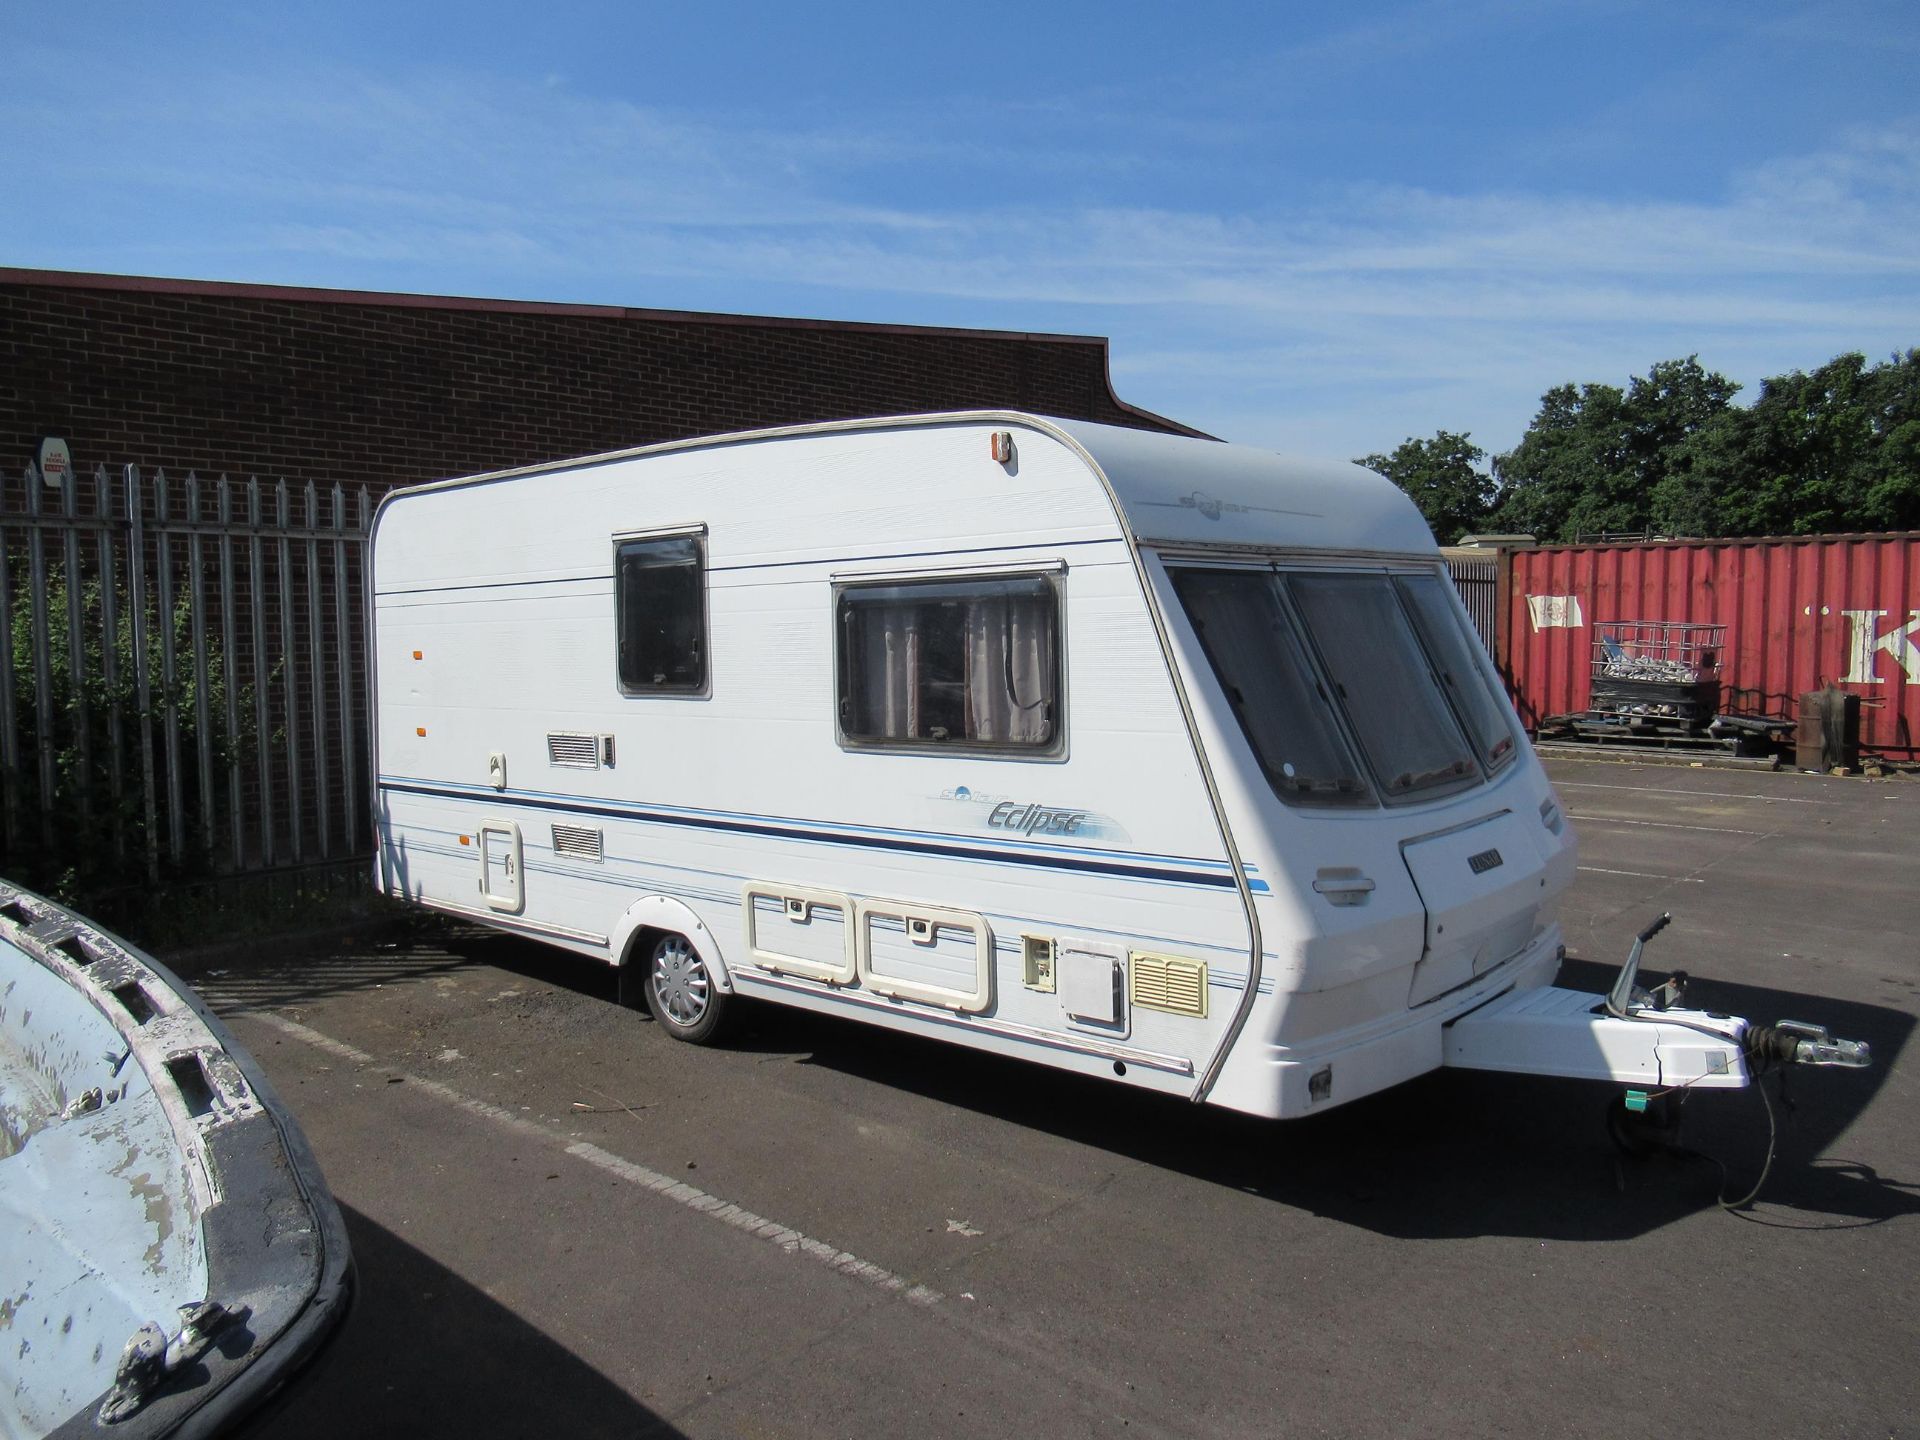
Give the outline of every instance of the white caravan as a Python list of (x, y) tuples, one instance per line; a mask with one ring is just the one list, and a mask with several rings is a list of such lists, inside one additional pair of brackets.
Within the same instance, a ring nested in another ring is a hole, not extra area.
[(683, 442), (399, 490), (379, 507), (371, 563), (378, 886), (390, 895), (557, 944), (623, 970), (669, 1034), (704, 1041), (734, 995), (800, 1006), (1278, 1118), (1328, 1108), (1450, 1063), (1664, 1086), (1747, 1084), (1744, 1022), (1652, 1008), (1625, 974), (1614, 1003), (1550, 987), (1563, 954), (1554, 905), (1574, 875), (1574, 839), (1411, 501), (1378, 476), (1348, 463), (1302, 463), (1231, 444), (1008, 413), (966, 413), (840, 423)]

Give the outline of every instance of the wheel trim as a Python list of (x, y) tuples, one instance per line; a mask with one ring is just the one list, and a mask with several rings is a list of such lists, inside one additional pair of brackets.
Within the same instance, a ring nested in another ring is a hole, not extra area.
[(653, 994), (669, 1022), (684, 1028), (694, 1026), (707, 1013), (711, 1000), (710, 978), (698, 953), (683, 937), (666, 938), (656, 947), (651, 960), (650, 983)]

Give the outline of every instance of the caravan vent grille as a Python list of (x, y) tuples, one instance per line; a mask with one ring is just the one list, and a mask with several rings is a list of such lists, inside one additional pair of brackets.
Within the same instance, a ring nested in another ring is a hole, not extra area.
[(584, 732), (550, 732), (547, 737), (550, 764), (557, 767), (587, 769), (600, 769), (600, 748), (597, 734)]
[(554, 852), (558, 855), (565, 855), (597, 862), (603, 861), (603, 832), (596, 828), (554, 823), (551, 828)]
[(1189, 959), (1133, 952), (1130, 957), (1130, 998), (1135, 1005), (1203, 1018), (1207, 1015), (1207, 968), (1204, 963)]

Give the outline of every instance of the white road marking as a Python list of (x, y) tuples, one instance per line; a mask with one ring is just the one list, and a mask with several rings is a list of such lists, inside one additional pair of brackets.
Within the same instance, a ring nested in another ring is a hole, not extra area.
[(1554, 781), (1557, 789), (1597, 789), (1661, 795), (1671, 797), (1688, 798), (1692, 797), (1733, 799), (1767, 803), (1790, 803), (1821, 806), (1842, 807), (1849, 803), (1820, 799), (1767, 795), (1745, 795), (1733, 792), (1711, 792), (1663, 787), (1619, 785), (1594, 782)]
[(810, 1259), (870, 1286), (896, 1294), (910, 1303), (929, 1307), (942, 1301), (943, 1295), (824, 1242), (587, 1142), (581, 1142), (506, 1109), (463, 1094), (442, 1083), (398, 1070), (372, 1055), (283, 1016), (265, 1010), (249, 1010), (247, 1016), (323, 1052), (358, 1065), (376, 1065), (405, 1075), (409, 1090), (421, 1092), (524, 1137), (556, 1146), (602, 1171), (781, 1248), (788, 1253)]
[(1694, 877), (1682, 877), (1646, 872), (1612, 869), (1602, 867), (1581, 865), (1576, 867), (1579, 871), (1637, 878), (1644, 878), (1667, 881), (1675, 883), (1704, 883), (1701, 879)]
[(1568, 818), (1585, 823), (1627, 825), (1655, 828), (1667, 828), (1695, 832), (1716, 833), (1764, 838), (1776, 832), (1726, 827), (1697, 825), (1582, 814), (1568, 812)]

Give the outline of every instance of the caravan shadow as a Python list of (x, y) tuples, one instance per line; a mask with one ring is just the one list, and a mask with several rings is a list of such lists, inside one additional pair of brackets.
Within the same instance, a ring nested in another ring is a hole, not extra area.
[[(1681, 1108), (1683, 1154), (1626, 1155), (1611, 1141), (1605, 1121), (1617, 1089), (1581, 1082), (1445, 1070), (1309, 1119), (1268, 1121), (785, 1007), (755, 1006), (729, 1044), (735, 1048), (797, 1055), (799, 1062), (827, 1068), (1397, 1238), (1509, 1236), (1572, 1241), (1627, 1239), (1745, 1194), (1758, 1176), (1768, 1148), (1768, 1116), (1756, 1091), (1698, 1093)], [(1816, 1014), (1837, 1033), (1871, 1043), (1876, 1063), (1869, 1071), (1790, 1070), (1785, 1105), (1774, 1099), (1779, 1145), (1754, 1221), (1811, 1228), (1845, 1228), (1920, 1213), (1920, 1175), (1889, 1177), (1846, 1155), (1843, 1136), (1880, 1095), (1914, 1027), (1913, 1017), (1887, 1008), (1734, 985), (1715, 985), (1696, 1001), (1756, 1018)], [(1613, 968), (1569, 961), (1562, 984), (1599, 991)]]

